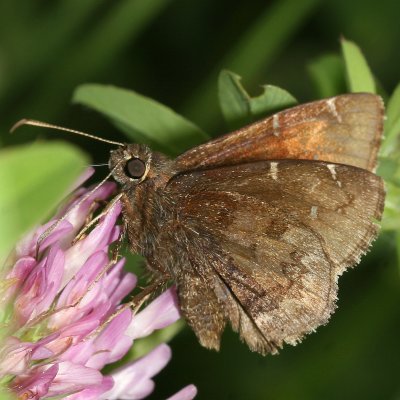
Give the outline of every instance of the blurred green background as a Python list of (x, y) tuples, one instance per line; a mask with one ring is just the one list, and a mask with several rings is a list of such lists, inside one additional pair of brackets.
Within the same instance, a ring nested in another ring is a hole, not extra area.
[[(7, 132), (14, 122), (23, 117), (39, 119), (123, 141), (122, 135), (103, 117), (83, 107), (71, 104), (72, 93), (78, 85), (89, 82), (111, 84), (135, 90), (171, 107), (213, 135), (227, 132), (217, 103), (217, 78), (221, 68), (229, 68), (242, 76), (245, 85), (253, 95), (260, 94), (260, 84), (270, 83), (285, 88), (301, 102), (315, 99), (321, 96), (309, 74), (309, 66), (323, 55), (340, 51), (339, 39), (341, 35), (356, 42), (362, 49), (382, 88), (390, 94), (400, 79), (399, 45), (400, 41), (399, 0), (287, 0), (267, 1), (257, 0), (237, 1), (217, 0), (0, 0), (0, 143), (5, 146), (36, 140), (62, 138), (76, 144), (90, 154), (95, 163), (107, 162), (110, 146), (61, 133), (25, 128), (12, 136)], [(339, 307), (329, 324), (310, 336), (298, 347), (285, 347), (278, 356), (262, 357), (251, 352), (229, 331), (225, 333), (220, 354), (200, 348), (192, 332), (186, 329), (172, 340), (173, 360), (156, 378), (156, 389), (151, 399), (163, 399), (187, 383), (197, 384), (200, 399), (400, 399), (400, 347), (399, 343), (400, 321), (399, 305), (400, 289), (394, 236), (386, 232), (375, 244), (374, 249), (355, 270), (346, 273), (340, 280)], [(98, 176), (104, 176), (106, 169), (99, 168)]]

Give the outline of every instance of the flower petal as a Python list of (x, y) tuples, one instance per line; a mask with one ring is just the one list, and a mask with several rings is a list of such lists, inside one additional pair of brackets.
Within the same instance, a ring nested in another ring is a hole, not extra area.
[(133, 319), (131, 324), (126, 333), (134, 339), (150, 335), (154, 330), (161, 329), (175, 322), (180, 318), (180, 314), (177, 301), (176, 288), (171, 287), (159, 296), (142, 311), (137, 314)]
[(105, 376), (103, 379), (102, 383), (98, 385), (90, 387), (72, 395), (63, 398), (65, 399), (70, 400), (98, 400), (102, 394), (109, 390), (113, 387), (114, 383), (111, 377)]
[(110, 271), (104, 278), (103, 283), (105, 292), (106, 292), (109, 298), (111, 303), (116, 305), (120, 303), (134, 288), (136, 284), (137, 280), (136, 276), (131, 273), (123, 271), (123, 267), (125, 263), (125, 258), (122, 258)]
[(66, 257), (65, 272), (62, 287), (77, 273), (80, 268), (93, 253), (100, 250), (106, 251), (109, 244), (115, 240), (116, 233), (118, 230), (115, 225), (121, 210), (121, 203), (116, 203), (112, 209), (106, 214), (95, 228), (90, 232), (88, 236), (76, 243), (65, 252)]
[(145, 356), (132, 363), (128, 364), (111, 374), (114, 380), (114, 387), (108, 392), (102, 395), (100, 399), (114, 400), (121, 399), (138, 400), (144, 398), (152, 392), (154, 387), (154, 382), (150, 379), (164, 368), (171, 358), (171, 351), (168, 345), (161, 344)]
[(172, 396), (165, 400), (192, 400), (197, 394), (197, 387), (191, 384), (183, 388), (178, 392)]
[(3, 282), (3, 286), (5, 289), (0, 300), (2, 305), (6, 304), (6, 302), (23, 284), (23, 283), (37, 264), (37, 262), (35, 258), (28, 256), (24, 256), (17, 260), (13, 267)]
[(15, 311), (21, 324), (38, 315), (49, 308), (57, 293), (62, 279), (64, 268), (64, 254), (57, 246), (53, 246), (50, 250), (48, 255), (33, 269), (25, 281), (15, 302)]
[(106, 363), (110, 363), (116, 361), (126, 354), (132, 344), (132, 339), (128, 336), (124, 334), (131, 321), (132, 317), (132, 312), (130, 308), (127, 308), (113, 319), (104, 329), (98, 337), (93, 342), (95, 352), (93, 356), (86, 365), (95, 368), (101, 369)]
[(24, 399), (30, 399), (39, 400), (48, 394), (49, 388), (58, 372), (58, 364), (45, 368), (46, 367), (40, 367), (32, 370), (30, 375), (22, 375), (18, 377), (12, 382), (11, 387), (17, 393), (19, 398)]
[(101, 384), (103, 380), (102, 374), (97, 370), (66, 361), (58, 364), (58, 372), (49, 389), (48, 395), (51, 396), (64, 395), (82, 390), (92, 386), (96, 386)]
[[(9, 322), (0, 347), (0, 376), (7, 376), (6, 383), (9, 389), (21, 397), (39, 400), (43, 398), (67, 398), (71, 400), (126, 399), (141, 399), (153, 391), (154, 383), (152, 377), (167, 364), (171, 356), (171, 349), (166, 345), (161, 345), (145, 356), (117, 370), (111, 376), (103, 376), (100, 370), (106, 365), (121, 359), (129, 350), (135, 337), (147, 335), (176, 321), (179, 317), (175, 289), (170, 289), (155, 300), (132, 320), (132, 308), (120, 303), (134, 288), (137, 278), (132, 274), (123, 270), (125, 260), (121, 259), (115, 264), (109, 259), (109, 245), (120, 237), (121, 228), (116, 224), (122, 207), (120, 200), (102, 214), (101, 218), (75, 243), (74, 238), (103, 200), (108, 199), (115, 189), (115, 183), (106, 183), (94, 190), (81, 188), (76, 191), (72, 200), (59, 211), (55, 219), (28, 234), (8, 260), (8, 268), (4, 274), (2, 299)], [(176, 394), (174, 400), (185, 400), (193, 397), (193, 388), (188, 387)], [(13, 303), (11, 308), (6, 304), (11, 298)]]

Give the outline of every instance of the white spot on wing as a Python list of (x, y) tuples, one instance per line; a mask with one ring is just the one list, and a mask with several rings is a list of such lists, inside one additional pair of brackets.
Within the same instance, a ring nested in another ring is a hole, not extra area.
[(316, 206), (312, 206), (310, 210), (310, 215), (311, 219), (316, 219), (318, 215), (318, 207)]
[(337, 180), (336, 170), (336, 166), (333, 164), (327, 164), (327, 167), (331, 173), (333, 180)]
[(335, 102), (336, 100), (336, 98), (332, 98), (328, 100), (326, 100), (326, 103), (330, 111), (335, 117), (340, 124), (342, 121), (342, 119), (340, 115), (337, 110)]
[(337, 184), (340, 188), (342, 185), (343, 184), (339, 181), (337, 179), (336, 165), (332, 164), (327, 164), (327, 168), (328, 168), (331, 174), (333, 180), (336, 181)]
[(280, 130), (279, 115), (280, 114), (274, 114), (273, 117), (273, 134), (278, 137), (280, 133), (279, 130)]
[(271, 162), (270, 165), (270, 174), (273, 180), (277, 180), (278, 178), (278, 162)]

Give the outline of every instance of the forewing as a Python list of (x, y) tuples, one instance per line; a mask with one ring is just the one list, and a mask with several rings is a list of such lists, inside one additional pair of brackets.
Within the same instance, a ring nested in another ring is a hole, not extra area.
[[(226, 317), (251, 348), (262, 353), (274, 352), (285, 342), (295, 344), (305, 334), (326, 323), (335, 306), (338, 276), (348, 267), (354, 265), (368, 248), (378, 231), (375, 221), (380, 220), (384, 201), (383, 180), (370, 172), (351, 166), (296, 160), (283, 160), (224, 167), (178, 175), (170, 181), (167, 190), (174, 193), (179, 224), (192, 233), (190, 249), (196, 249), (189, 262), (202, 277), (197, 284), (197, 291), (201, 293), (201, 281), (208, 290), (213, 289), (221, 303), (226, 305)], [(196, 246), (196, 241), (204, 241), (204, 236), (208, 240)], [(202, 317), (208, 313), (202, 309)], [(204, 273), (205, 264), (208, 270)]]
[(226, 165), (234, 165), (247, 162), (276, 159), (291, 159), (318, 160), (355, 166), (373, 171), (376, 166), (376, 160), (383, 129), (383, 119), (384, 113), (382, 99), (378, 96), (366, 93), (343, 95), (301, 105), (286, 110), (217, 139), (194, 148), (186, 152), (176, 159), (177, 170), (186, 171), (202, 168)]

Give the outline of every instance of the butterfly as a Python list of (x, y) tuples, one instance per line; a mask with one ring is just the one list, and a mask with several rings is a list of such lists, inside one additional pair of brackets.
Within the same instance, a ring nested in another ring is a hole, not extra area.
[(147, 294), (168, 282), (176, 284), (179, 303), (183, 315), (203, 346), (218, 350), (224, 328), (229, 323), (251, 350), (264, 354), (275, 353), (286, 343), (295, 345), (306, 335), (328, 321), (336, 306), (339, 276), (348, 268), (357, 264), (378, 234), (385, 196), (384, 181), (374, 173), (383, 130), (384, 109), (382, 99), (374, 94), (357, 93), (342, 95), (293, 107), (187, 151), (173, 160), (143, 144), (126, 144), (104, 139), (85, 133), (33, 120), (20, 120), (12, 130), (26, 124), (68, 131), (119, 146), (110, 153), (109, 163), (110, 173), (120, 185), (119, 198), (123, 205), (124, 234), (127, 238), (131, 252), (142, 254), (154, 282), (141, 292)]
[(175, 282), (182, 314), (204, 347), (218, 350), (224, 328), (229, 323), (251, 350), (264, 354), (275, 353), (286, 343), (295, 345), (307, 334), (328, 321), (336, 306), (338, 277), (348, 268), (357, 264), (377, 235), (384, 205), (385, 191), (382, 179), (374, 174), (383, 128), (384, 107), (381, 98), (372, 94), (359, 93), (342, 95), (293, 107), (189, 150), (173, 160), (143, 144), (123, 144), (110, 152), (109, 167), (114, 178), (120, 184), (124, 229), (131, 251), (145, 256), (146, 267), (156, 281)]

